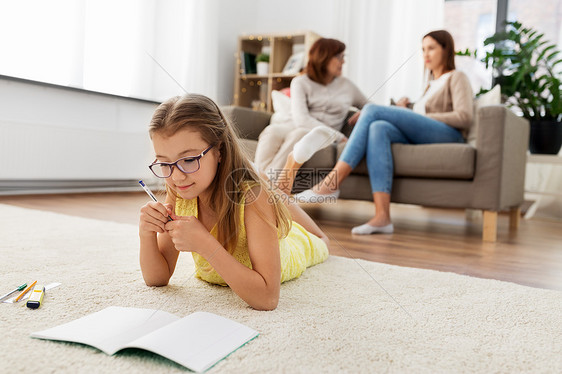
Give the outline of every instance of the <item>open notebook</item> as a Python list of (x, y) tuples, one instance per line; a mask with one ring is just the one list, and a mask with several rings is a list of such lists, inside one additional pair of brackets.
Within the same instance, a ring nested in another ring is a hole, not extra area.
[(126, 348), (138, 348), (153, 352), (169, 359), (194, 371), (203, 372), (258, 335), (257, 331), (229, 319), (208, 312), (196, 312), (183, 318), (158, 310), (122, 307), (109, 307), (100, 311), (58, 326), (30, 334), (34, 338), (74, 342), (92, 346), (110, 355)]

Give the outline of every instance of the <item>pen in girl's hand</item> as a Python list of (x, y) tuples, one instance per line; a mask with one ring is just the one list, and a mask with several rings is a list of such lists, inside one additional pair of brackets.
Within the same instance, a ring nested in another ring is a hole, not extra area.
[[(158, 201), (154, 195), (150, 190), (144, 183), (142, 180), (139, 180), (138, 182), (144, 190), (151, 198), (154, 202), (158, 202)], [(168, 219), (169, 221), (173, 221), (173, 220), (168, 214)]]

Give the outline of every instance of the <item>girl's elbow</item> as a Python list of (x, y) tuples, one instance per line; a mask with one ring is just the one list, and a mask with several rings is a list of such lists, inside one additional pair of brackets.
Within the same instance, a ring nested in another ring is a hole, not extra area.
[(259, 299), (255, 300), (251, 303), (249, 302), (250, 306), (256, 310), (265, 311), (269, 311), (273, 310), (277, 308), (279, 302), (280, 292), (280, 283), (279, 286), (269, 290), (261, 297)]
[(154, 278), (146, 276), (143, 277), (144, 280), (146, 285), (150, 287), (160, 287), (167, 286), (169, 282), (169, 277), (168, 279), (160, 278)]
[(271, 311), (276, 309), (278, 305), (279, 300), (279, 296), (275, 297), (269, 298), (268, 299), (260, 301), (257, 305), (253, 305), (252, 307), (257, 310), (264, 311)]
[(160, 287), (167, 286), (168, 284), (168, 282), (158, 282), (146, 281), (145, 279), (145, 284), (150, 287)]

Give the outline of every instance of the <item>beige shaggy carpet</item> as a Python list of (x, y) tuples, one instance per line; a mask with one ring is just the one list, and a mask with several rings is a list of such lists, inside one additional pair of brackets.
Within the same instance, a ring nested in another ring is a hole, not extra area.
[(184, 368), (156, 355), (137, 350), (129, 350), (110, 356), (85, 345), (31, 339), (28, 334), (76, 319), (109, 306), (128, 306), (161, 309), (182, 317), (196, 311), (207, 311), (233, 319), (259, 331), (260, 335), (209, 370), (210, 373), (369, 373), (377, 372), (454, 373), (474, 372), (491, 373), (562, 373), (562, 293), (503, 282), (434, 271), (414, 269), (332, 256), (324, 263), (307, 270), (300, 278), (282, 285), (279, 307), (273, 312), (253, 311), (229, 289), (210, 285), (193, 277), (193, 265), (190, 255), (183, 254), (169, 286), (160, 288), (147, 287), (143, 282), (138, 262), (138, 239), (136, 226), (73, 217), (0, 205), (0, 295), (24, 282), (36, 279), (43, 283), (62, 282), (61, 286), (46, 293), (42, 307), (36, 310), (27, 309), (23, 304), (0, 303), (0, 372), (7, 373), (163, 373), (186, 372)]

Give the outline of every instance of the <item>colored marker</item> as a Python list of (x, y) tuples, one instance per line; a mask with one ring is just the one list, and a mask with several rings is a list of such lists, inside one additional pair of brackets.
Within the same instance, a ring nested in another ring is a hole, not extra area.
[(34, 281), (33, 283), (26, 288), (15, 298), (14, 302), (18, 302), (30, 289), (34, 287), (37, 282), (38, 281)]
[(39, 308), (41, 305), (44, 295), (45, 291), (45, 287), (42, 285), (36, 285), (31, 294), (26, 304), (28, 308), (35, 309)]
[(0, 301), (1, 301), (14, 293), (18, 291), (20, 291), (26, 288), (27, 287), (27, 283), (25, 283), (15, 289), (1, 296), (0, 297)]
[[(139, 180), (138, 182), (145, 191), (151, 198), (154, 202), (159, 202), (151, 191), (144, 183), (142, 180)], [(169, 221), (173, 221), (173, 220), (168, 214), (168, 219)]]

